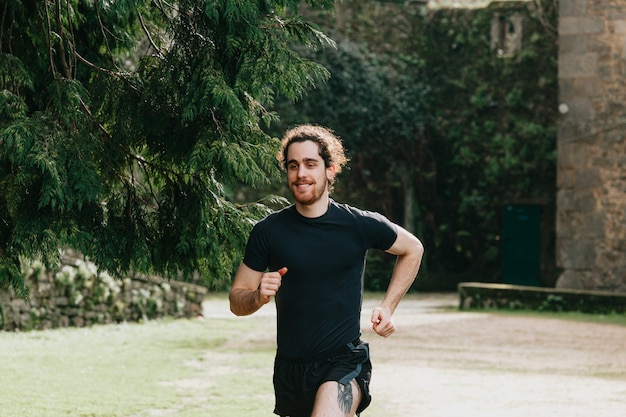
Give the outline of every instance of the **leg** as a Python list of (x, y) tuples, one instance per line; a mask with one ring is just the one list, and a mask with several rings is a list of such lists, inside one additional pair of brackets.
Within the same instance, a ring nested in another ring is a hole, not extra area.
[(318, 390), (316, 396), (313, 411), (311, 417), (352, 417), (355, 415), (357, 408), (361, 401), (361, 391), (359, 386), (353, 378), (348, 385), (343, 385), (335, 381), (329, 381), (322, 384)]

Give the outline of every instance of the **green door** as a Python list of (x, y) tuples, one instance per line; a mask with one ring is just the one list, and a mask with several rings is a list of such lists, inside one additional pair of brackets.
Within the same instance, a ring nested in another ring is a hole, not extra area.
[(506, 284), (533, 286), (541, 286), (541, 279), (540, 248), (541, 242), (541, 205), (506, 205), (503, 210), (502, 257), (502, 282)]

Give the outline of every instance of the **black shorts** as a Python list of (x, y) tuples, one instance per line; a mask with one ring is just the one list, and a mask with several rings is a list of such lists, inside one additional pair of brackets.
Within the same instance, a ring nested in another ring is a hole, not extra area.
[(361, 401), (357, 409), (357, 415), (370, 405), (371, 399), (369, 389), (372, 367), (370, 360), (368, 343), (358, 340), (334, 352), (309, 360), (304, 360), (276, 357), (275, 361), (273, 378), (275, 394), (275, 406), (274, 413), (282, 417), (310, 417), (312, 412), (315, 398), (318, 389), (324, 382), (335, 381), (344, 385), (348, 384), (354, 378), (360, 387), (362, 396)]

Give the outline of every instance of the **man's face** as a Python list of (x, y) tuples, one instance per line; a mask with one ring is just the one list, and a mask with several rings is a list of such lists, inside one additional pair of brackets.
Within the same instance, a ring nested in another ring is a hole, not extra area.
[(320, 200), (323, 196), (328, 195), (328, 182), (334, 175), (334, 166), (326, 168), (323, 160), (319, 153), (319, 145), (315, 142), (307, 140), (303, 142), (294, 142), (289, 146), (287, 154), (287, 178), (289, 187), (297, 203), (304, 205), (312, 205)]

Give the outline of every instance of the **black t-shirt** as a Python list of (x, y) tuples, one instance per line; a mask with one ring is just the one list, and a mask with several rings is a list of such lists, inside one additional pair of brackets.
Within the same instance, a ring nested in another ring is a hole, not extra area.
[(360, 337), (360, 320), (363, 286), (363, 276), (367, 249), (374, 248), (384, 250), (389, 249), (397, 237), (396, 228), (387, 218), (377, 213), (360, 210), (331, 200), (328, 211), (319, 218), (307, 218), (299, 214), (294, 205), (270, 215), (255, 225), (249, 237), (244, 259), (246, 265), (256, 271), (275, 271), (286, 265), (288, 269), (276, 298), (277, 314), (277, 335), (278, 355), (291, 358), (307, 358), (336, 349)]

